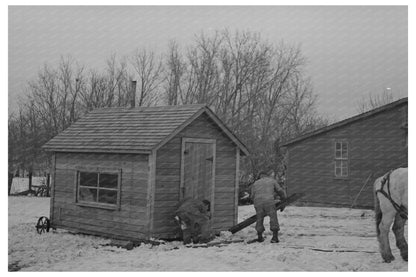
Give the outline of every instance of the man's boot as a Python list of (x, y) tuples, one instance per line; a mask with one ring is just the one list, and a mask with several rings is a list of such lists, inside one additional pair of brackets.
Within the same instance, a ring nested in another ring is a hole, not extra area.
[(278, 235), (278, 231), (276, 230), (277, 231), (273, 231), (273, 236), (271, 240), (271, 243), (277, 243), (279, 242)]
[(263, 242), (264, 240), (263, 236), (263, 232), (257, 232), (258, 238), (258, 242)]

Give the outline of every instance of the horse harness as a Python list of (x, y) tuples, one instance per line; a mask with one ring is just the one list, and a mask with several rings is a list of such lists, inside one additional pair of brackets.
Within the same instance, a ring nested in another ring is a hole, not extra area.
[[(402, 205), (397, 204), (392, 198), (391, 196), (390, 189), (390, 174), (391, 174), (393, 170), (392, 170), (388, 172), (381, 181), (381, 188), (377, 190), (376, 189), (376, 193), (380, 193), (384, 195), (391, 203), (394, 208), (399, 214), (403, 219), (407, 220), (408, 218), (408, 212), (406, 208)], [(384, 188), (385, 184), (387, 187), (387, 191), (388, 192), (384, 191)]]

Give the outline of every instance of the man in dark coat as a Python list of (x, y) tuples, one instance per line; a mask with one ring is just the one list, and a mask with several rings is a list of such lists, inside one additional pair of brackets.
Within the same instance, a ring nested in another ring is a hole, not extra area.
[(273, 233), (273, 236), (271, 240), (272, 243), (279, 243), (278, 237), (279, 225), (277, 217), (277, 213), (275, 204), (275, 200), (276, 196), (279, 196), (281, 201), (286, 198), (286, 194), (285, 190), (281, 187), (275, 179), (270, 177), (268, 173), (263, 171), (259, 175), (260, 179), (253, 184), (251, 188), (251, 196), (256, 212), (256, 229), (258, 236), (258, 241), (260, 242), (264, 241), (263, 234), (265, 230), (263, 223), (265, 216), (269, 216), (270, 220), (270, 229)]
[(214, 238), (213, 233), (211, 228), (210, 215), (210, 203), (207, 199), (202, 201), (190, 198), (186, 198), (179, 202), (178, 207), (175, 213), (175, 219), (179, 224), (181, 228), (183, 237), (184, 244), (192, 243), (204, 243), (208, 242)]

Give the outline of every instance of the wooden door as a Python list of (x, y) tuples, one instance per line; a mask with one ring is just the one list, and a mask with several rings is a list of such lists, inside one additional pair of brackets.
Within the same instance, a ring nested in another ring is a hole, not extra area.
[(211, 202), (211, 207), (213, 207), (215, 182), (214, 175), (215, 177), (215, 140), (211, 139), (198, 139), (184, 138), (182, 142), (182, 159), (181, 194), (181, 199), (188, 197), (201, 200), (206, 199)]

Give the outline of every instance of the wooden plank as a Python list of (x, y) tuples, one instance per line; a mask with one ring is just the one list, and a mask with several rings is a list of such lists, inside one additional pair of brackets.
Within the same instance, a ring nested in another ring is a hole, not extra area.
[[(276, 202), (275, 205), (276, 209), (279, 209), (286, 206), (291, 204), (296, 201), (305, 196), (305, 194), (299, 193), (295, 193), (280, 202)], [(229, 231), (233, 233), (233, 234), (247, 227), (255, 222), (256, 222), (256, 214), (255, 214), (236, 225), (232, 227)]]
[(222, 203), (218, 203), (215, 205), (215, 209), (218, 210), (224, 211), (227, 210), (234, 210), (234, 208), (233, 203), (229, 204), (231, 203), (225, 203), (227, 204)]
[(215, 197), (217, 200), (221, 200), (221, 199), (234, 201), (235, 200), (234, 197), (235, 195), (234, 188), (233, 186), (233, 190), (228, 192), (218, 193), (217, 192)]
[(156, 174), (158, 177), (161, 176), (179, 176), (180, 174), (180, 168), (158, 168)]
[(231, 152), (224, 154), (225, 153), (221, 153), (220, 155), (217, 155), (217, 166), (224, 166), (228, 168), (234, 168), (235, 170), (236, 161), (235, 152)]
[(227, 181), (227, 183), (218, 182), (217, 180), (216, 185), (215, 192), (217, 195), (221, 195), (225, 194), (226, 195), (233, 194), (235, 191), (235, 187), (230, 185)]
[[(147, 197), (147, 193), (143, 192), (143, 190), (135, 189), (137, 190), (125, 190), (121, 191), (120, 196), (120, 203), (124, 201), (132, 201), (130, 200), (139, 201), (146, 201)], [(64, 194), (66, 198), (67, 197), (72, 198), (74, 203), (76, 202), (76, 187), (74, 186), (68, 187), (70, 186), (61, 186), (56, 189), (54, 191), (62, 197)]]
[(168, 201), (177, 201), (179, 202), (180, 197), (179, 190), (175, 190), (177, 191), (174, 193), (164, 193), (160, 192), (156, 193), (155, 197), (155, 201), (161, 202)]
[(181, 143), (181, 163), (180, 180), (180, 199), (181, 201), (184, 197), (185, 181), (185, 179), (184, 181), (185, 175), (185, 153), (186, 141), (183, 137)]
[(115, 210), (107, 210), (98, 208), (88, 207), (77, 206), (72, 203), (68, 203), (56, 200), (55, 207), (81, 214), (86, 214), (92, 217), (101, 217), (105, 218), (109, 216), (130, 219), (146, 219), (146, 207), (136, 207), (133, 209), (123, 209), (119, 211)]
[(179, 228), (179, 226), (175, 220), (174, 217), (165, 217), (161, 218), (155, 219), (154, 223), (155, 229), (160, 229), (158, 228), (163, 227), (175, 229)]
[(59, 162), (64, 161), (68, 163), (72, 163), (76, 164), (79, 160), (86, 161), (92, 164), (96, 162), (113, 165), (113, 163), (128, 162), (132, 163), (137, 161), (142, 162), (147, 162), (147, 155), (141, 154), (110, 154), (106, 153), (102, 154), (92, 153), (63, 153), (59, 152)]
[(218, 208), (222, 210), (227, 209), (234, 210), (234, 198), (232, 194), (230, 198), (216, 198), (216, 203), (215, 207), (216, 209)]
[(134, 232), (133, 236), (131, 236), (123, 234), (110, 234), (102, 232), (98, 230), (89, 230), (81, 229), (77, 226), (72, 227), (68, 225), (74, 225), (72, 224), (68, 224), (68, 223), (65, 225), (61, 223), (57, 223), (50, 227), (61, 229), (59, 228), (61, 228), (69, 231), (75, 233), (79, 233), (93, 235), (108, 238), (123, 240), (135, 240), (146, 239), (146, 235), (144, 233), (138, 232)]
[(149, 156), (149, 163), (148, 167), (149, 171), (148, 177), (149, 175), (148, 182), (148, 197), (147, 201), (148, 213), (148, 238), (150, 239), (152, 235), (153, 229), (154, 208), (155, 206), (155, 197), (156, 175), (156, 151), (152, 151), (152, 152)]
[(218, 210), (216, 211), (216, 215), (218, 218), (227, 217), (234, 217), (235, 211), (233, 209), (229, 209), (227, 210)]
[(98, 226), (85, 223), (84, 224), (80, 224), (76, 222), (68, 220), (62, 220), (57, 227), (61, 226), (65, 229), (70, 228), (77, 232), (81, 232), (89, 234), (98, 234), (104, 236), (108, 236), (116, 238), (120, 238), (124, 237), (132, 239), (136, 239), (141, 237), (143, 231), (138, 228), (134, 231), (130, 230), (125, 230), (114, 227), (110, 227)]
[[(142, 180), (147, 180), (147, 173), (139, 172), (134, 172), (134, 168), (126, 165), (127, 166), (121, 167), (113, 167), (112, 170), (100, 170), (100, 167), (88, 167), (88, 168), (91, 169), (87, 171), (97, 172), (101, 171), (102, 172), (107, 172), (111, 171), (117, 173), (121, 169), (123, 169), (122, 175), (123, 173), (124, 178), (132, 178)], [(66, 170), (68, 175), (69, 174), (75, 171), (79, 170), (74, 166), (67, 165), (63, 166), (62, 165), (58, 165), (56, 169), (56, 170), (60, 172), (65, 172)], [(147, 162), (146, 165), (142, 165), (147, 167)], [(85, 170), (87, 167), (85, 167), (84, 166)]]
[(72, 210), (62, 209), (61, 219), (63, 218), (70, 221), (77, 222), (81, 224), (87, 223), (92, 225), (101, 226), (112, 227), (118, 224), (120, 228), (124, 228), (127, 230), (134, 230), (146, 228), (147, 222), (142, 219), (121, 217), (117, 215), (112, 215), (108, 214), (104, 216), (105, 215), (101, 215), (98, 219), (97, 217), (93, 217), (88, 213), (77, 212)]
[[(129, 211), (138, 209), (146, 206), (146, 201), (126, 200), (122, 200), (121, 203), (120, 209), (123, 210)], [(70, 205), (75, 205), (78, 203), (75, 203), (73, 199), (73, 195), (65, 195), (57, 194), (55, 198), (55, 202), (57, 201)], [(101, 207), (92, 207), (98, 209)]]
[(157, 210), (157, 212), (155, 212), (155, 216), (154, 219), (157, 220), (162, 219), (166, 219), (166, 218), (170, 219), (174, 218), (176, 209), (160, 209), (162, 210)]
[(229, 182), (231, 185), (231, 187), (234, 187), (235, 178), (234, 175), (234, 171), (231, 175), (229, 174), (225, 175), (221, 175), (217, 173), (216, 176), (217, 183), (218, 182)]
[(173, 161), (168, 161), (164, 160), (160, 161), (158, 159), (156, 167), (158, 169), (156, 170), (163, 169), (174, 169), (180, 171), (180, 163), (178, 158), (177, 160)]
[(166, 176), (162, 176), (158, 175), (157, 177), (156, 175), (156, 181), (157, 183), (162, 182), (180, 182), (180, 176), (172, 176), (174, 175)]
[(69, 221), (78, 223), (81, 226), (87, 224), (106, 229), (121, 230), (137, 232), (141, 231), (142, 232), (146, 230), (147, 226), (146, 222), (141, 221), (124, 219), (114, 218), (111, 220), (107, 220), (92, 218), (87, 218), (81, 214), (80, 216), (71, 214), (66, 214), (62, 215), (63, 221)]
[(154, 232), (153, 236), (156, 238), (168, 238), (179, 237), (180, 231), (180, 229), (179, 228), (175, 228), (175, 229), (169, 226), (167, 227), (165, 227), (161, 226), (154, 230)]
[(222, 168), (217, 165), (216, 167), (216, 171), (218, 175), (229, 176), (232, 178), (232, 183), (234, 186), (235, 172), (235, 167), (227, 168)]
[(180, 161), (181, 151), (174, 151), (162, 149), (161, 148), (158, 152), (158, 157), (157, 162), (159, 162), (164, 163), (162, 162), (171, 163), (177, 163), (179, 166)]
[(54, 215), (54, 208), (55, 202), (54, 204), (55, 196), (56, 178), (56, 154), (54, 151), (52, 155), (51, 175), (51, 179), (52, 183), (51, 188), (50, 209), (50, 221), (53, 223), (55, 219), (53, 215)]
[(158, 193), (160, 192), (169, 194), (174, 193), (179, 193), (180, 185), (180, 183), (178, 182), (164, 182), (160, 181), (156, 183), (156, 192)]
[(214, 220), (216, 216), (215, 213), (215, 189), (216, 179), (217, 155), (217, 149), (216, 142), (212, 144), (213, 150), (213, 154), (212, 179), (211, 198), (211, 209), (210, 211), (212, 219)]
[[(81, 158), (70, 160), (63, 160), (57, 163), (57, 168), (64, 170), (79, 170), (83, 168), (86, 170), (101, 171), (101, 167), (104, 171), (109, 169), (110, 171), (117, 170), (121, 168), (126, 172), (123, 173), (136, 175), (141, 176), (146, 176), (147, 172), (144, 171), (143, 167), (147, 167), (147, 162), (141, 162), (141, 161), (137, 164), (134, 163), (134, 161), (122, 161), (124, 160), (117, 161), (109, 160), (100, 161), (96, 158), (91, 160)], [(108, 159), (108, 155), (101, 158), (104, 159)], [(79, 164), (83, 164), (82, 168)]]
[(146, 193), (143, 191), (137, 191), (133, 193), (129, 193), (124, 191), (121, 194), (121, 202), (126, 201), (141, 201), (146, 202), (147, 198), (147, 193)]
[(74, 171), (73, 174), (74, 175), (73, 178), (74, 178), (73, 191), (74, 203), (76, 203), (78, 199), (79, 195), (78, 197), (78, 183), (79, 173), (78, 171)]
[(179, 202), (178, 200), (169, 200), (171, 201), (166, 200), (162, 202), (160, 201), (155, 202), (155, 207), (160, 208), (165, 208), (169, 209), (172, 208), (176, 208), (176, 207)]
[(183, 138), (182, 141), (186, 140), (185, 141), (186, 144), (186, 142), (193, 143), (198, 143), (215, 144), (216, 142), (216, 140), (211, 138), (200, 138), (186, 137), (188, 138)]

